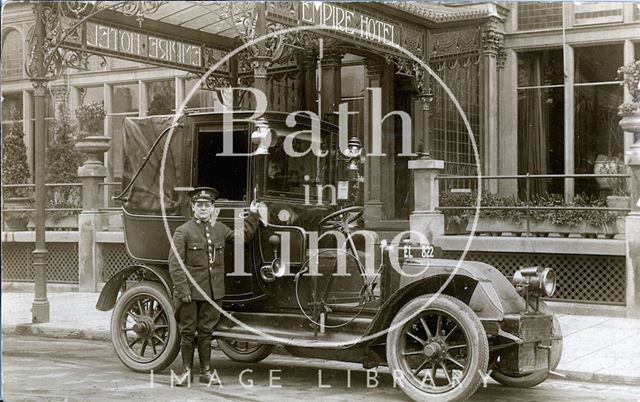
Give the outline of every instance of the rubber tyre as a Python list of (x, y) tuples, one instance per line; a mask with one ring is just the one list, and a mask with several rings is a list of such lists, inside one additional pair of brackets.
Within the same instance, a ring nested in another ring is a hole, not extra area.
[(272, 345), (258, 344), (256, 347), (249, 350), (243, 350), (233, 345), (233, 343), (225, 339), (218, 339), (217, 342), (220, 349), (230, 360), (238, 362), (252, 363), (256, 363), (261, 361), (267, 357), (272, 353), (274, 346)]
[[(112, 314), (110, 327), (111, 331), (112, 344), (119, 359), (126, 367), (135, 372), (158, 372), (163, 370), (173, 363), (179, 352), (180, 342), (177, 323), (172, 302), (164, 287), (154, 282), (146, 281), (132, 286), (125, 291), (117, 301)], [(136, 358), (136, 355), (127, 344), (121, 333), (121, 325), (130, 308), (130, 303), (142, 297), (154, 299), (164, 312), (161, 316), (163, 325), (167, 326), (165, 334), (166, 342), (164, 348), (155, 356), (150, 359)]]
[[(386, 353), (388, 366), (392, 374), (399, 371), (403, 373), (403, 378), (398, 378), (397, 383), (405, 394), (415, 401), (443, 402), (448, 401), (464, 401), (473, 395), (482, 382), (481, 373), (487, 373), (489, 354), (489, 348), (486, 334), (481, 322), (475, 313), (465, 304), (459, 300), (446, 295), (438, 295), (427, 307), (426, 305), (433, 295), (423, 295), (412, 300), (406, 304), (398, 311), (391, 324), (391, 330), (387, 333)], [(468, 343), (468, 353), (470, 361), (467, 373), (453, 389), (440, 393), (432, 393), (426, 392), (405, 378), (406, 372), (402, 371), (400, 344), (401, 337), (404, 332), (402, 328), (408, 326), (410, 321), (417, 319), (416, 311), (441, 311), (453, 318), (464, 332)], [(411, 316), (415, 317), (403, 325), (399, 324)]]
[[(549, 375), (549, 371), (541, 371), (521, 376), (510, 376), (497, 371), (493, 371), (490, 376), (499, 383), (505, 386), (517, 388), (529, 388), (537, 385), (545, 381)], [(549, 366), (551, 371), (556, 369), (561, 359), (563, 348), (563, 339), (552, 340), (549, 362)], [(554, 314), (553, 318), (552, 335), (562, 337), (562, 332), (558, 318)], [(552, 313), (544, 301), (540, 301), (539, 308), (540, 312), (548, 314)]]

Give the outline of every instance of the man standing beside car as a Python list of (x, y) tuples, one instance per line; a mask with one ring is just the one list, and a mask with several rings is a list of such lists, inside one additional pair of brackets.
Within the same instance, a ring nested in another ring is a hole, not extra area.
[[(225, 274), (224, 259), (224, 243), (233, 241), (243, 233), (234, 231), (221, 222), (216, 222), (214, 214), (214, 202), (220, 193), (212, 187), (199, 187), (189, 193), (194, 217), (176, 229), (172, 239), (177, 253), (169, 252), (169, 268), (174, 287), (174, 299), (175, 315), (178, 322), (183, 367), (181, 379), (188, 375), (191, 383), (194, 351), (194, 336), (197, 329), (198, 336), (198, 354), (200, 362), (200, 371), (199, 382), (210, 384), (218, 379), (213, 377), (210, 369), (211, 335), (220, 315), (218, 309), (207, 301), (205, 295), (216, 302), (220, 306), (221, 299), (225, 296), (224, 278)], [(259, 218), (257, 201), (252, 201), (248, 215), (244, 218), (244, 238), (247, 242), (252, 238), (258, 226)], [(189, 278), (183, 269), (181, 262), (193, 279)], [(184, 385), (179, 381), (178, 386)]]

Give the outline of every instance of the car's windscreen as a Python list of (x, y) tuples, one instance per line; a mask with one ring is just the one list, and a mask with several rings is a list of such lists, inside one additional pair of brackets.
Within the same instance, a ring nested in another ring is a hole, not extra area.
[(334, 163), (331, 162), (335, 157), (335, 153), (332, 149), (333, 145), (332, 136), (327, 134), (322, 136), (320, 151), (326, 152), (326, 156), (316, 156), (312, 150), (312, 142), (310, 136), (298, 134), (288, 140), (288, 145), (285, 140), (287, 133), (280, 131), (276, 143), (270, 147), (265, 170), (267, 195), (276, 196), (287, 196), (296, 198), (314, 200), (314, 204), (318, 202), (318, 198), (322, 193), (322, 203), (327, 204), (332, 202), (335, 183)]

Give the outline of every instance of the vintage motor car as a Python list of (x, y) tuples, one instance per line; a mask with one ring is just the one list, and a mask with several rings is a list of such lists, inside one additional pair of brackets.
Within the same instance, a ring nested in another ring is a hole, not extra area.
[[(218, 219), (232, 228), (254, 199), (263, 202), (260, 226), (251, 242), (225, 245), (226, 295), (221, 306), (225, 311), (213, 334), (221, 350), (230, 360), (259, 363), (279, 345), (292, 355), (360, 363), (364, 368), (385, 370), (411, 399), (423, 401), (463, 400), (471, 396), (489, 375), (505, 386), (530, 387), (543, 382), (561, 359), (562, 337), (559, 324), (541, 299), (553, 295), (556, 277), (551, 268), (523, 267), (509, 280), (496, 268), (485, 263), (442, 259), (436, 246), (414, 239), (380, 239), (378, 235), (358, 227), (364, 208), (358, 205), (362, 155), (358, 140), (350, 140), (346, 151), (339, 148), (338, 127), (323, 122), (314, 136), (311, 122), (298, 115), (294, 128), (287, 124), (287, 115), (273, 112), (253, 121), (248, 113), (235, 113), (231, 131), (225, 126), (223, 113), (198, 113), (181, 116), (157, 116), (125, 120), (123, 191), (118, 197), (123, 203), (124, 232), (127, 250), (136, 263), (117, 272), (104, 286), (97, 304), (98, 310), (112, 310), (111, 337), (115, 352), (124, 365), (135, 372), (161, 371), (171, 365), (179, 351), (179, 339), (172, 301), (173, 288), (167, 265), (171, 236), (175, 228), (190, 218), (191, 209), (186, 191), (199, 186), (213, 186), (221, 192), (216, 204)], [(314, 144), (326, 153), (307, 152)], [(293, 158), (285, 147), (300, 152)]]

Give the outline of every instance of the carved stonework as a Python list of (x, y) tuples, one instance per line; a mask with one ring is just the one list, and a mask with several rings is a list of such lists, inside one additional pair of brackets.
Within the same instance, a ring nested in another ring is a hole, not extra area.
[(342, 59), (345, 52), (343, 49), (337, 48), (331, 49), (326, 49), (320, 61), (322, 67), (333, 68), (331, 67), (339, 68), (342, 64)]
[(506, 50), (501, 46), (498, 50), (497, 57), (496, 55), (497, 67), (499, 69), (503, 69), (505, 65), (507, 56)]
[(34, 96), (40, 96), (44, 97), (46, 95), (47, 83), (49, 81), (42, 79), (32, 79), (32, 84), (34, 88)]
[(50, 88), (50, 91), (53, 97), (56, 104), (62, 102), (66, 102), (66, 99), (69, 91), (69, 87), (66, 85), (63, 85), (59, 86), (55, 86)]
[(313, 70), (317, 67), (318, 56), (317, 52), (313, 51), (308, 51), (303, 53), (303, 57), (301, 58), (301, 62), (303, 69), (308, 70), (310, 69)]
[(365, 62), (365, 66), (367, 73), (368, 77), (374, 77), (374, 76), (378, 77), (382, 75), (384, 71), (385, 67), (384, 63), (380, 61), (368, 59), (366, 59)]
[(490, 53), (497, 54), (503, 46), (503, 33), (499, 32), (495, 30), (485, 30), (483, 33), (483, 49), (485, 53)]

